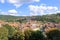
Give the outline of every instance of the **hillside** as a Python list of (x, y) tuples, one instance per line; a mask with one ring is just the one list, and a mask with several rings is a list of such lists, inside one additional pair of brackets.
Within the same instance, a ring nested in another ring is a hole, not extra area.
[(0, 15), (0, 20), (11, 22), (9, 21), (13, 21), (12, 22), (17, 19), (22, 18), (22, 16), (17, 16), (5, 15)]
[(35, 18), (37, 21), (48, 22), (60, 22), (60, 13), (56, 13), (58, 14), (53, 14), (40, 16), (35, 16)]
[(30, 16), (32, 17), (28, 16), (24, 17), (25, 16), (16, 16), (4, 15), (0, 15), (0, 20), (2, 20), (10, 22), (11, 21), (12, 23), (15, 19), (16, 22), (16, 19), (24, 18), (24, 20), (23, 21), (30, 18), (31, 19), (33, 19), (37, 21), (48, 22), (60, 22), (60, 13), (56, 13), (58, 14), (53, 14), (40, 16)]

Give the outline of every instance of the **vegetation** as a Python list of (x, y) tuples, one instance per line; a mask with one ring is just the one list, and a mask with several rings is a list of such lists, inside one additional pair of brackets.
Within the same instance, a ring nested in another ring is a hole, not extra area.
[(46, 39), (42, 33), (42, 32), (38, 30), (36, 31), (34, 31), (29, 29), (24, 32), (25, 34), (25, 40), (46, 40)]
[(48, 22), (56, 22), (54, 23), (59, 22), (60, 22), (60, 13), (57, 13), (57, 14), (45, 15), (41, 16), (37, 16), (35, 17), (37, 21)]
[[(38, 16), (30, 16), (32, 17), (28, 16), (25, 17), (21, 16), (12, 16), (8, 15), (10, 16), (6, 15), (0, 15), (0, 20), (3, 20), (9, 22), (15, 22), (13, 21), (18, 22), (18, 21), (21, 22), (26, 22), (26, 20), (30, 18), (38, 21), (47, 22), (60, 22), (60, 13), (55, 14), (46, 15)], [(21, 21), (22, 18), (23, 21)]]
[(54, 29), (56, 30), (52, 30), (47, 33), (46, 34), (48, 39), (53, 40), (60, 40), (60, 30), (58, 29)]
[(20, 31), (15, 31), (14, 34), (13, 34), (11, 39), (9, 40), (24, 40), (24, 33)]
[(47, 36), (46, 38), (45, 35), (42, 34), (44, 33), (39, 30), (34, 31), (30, 29), (29, 28), (23, 31), (22, 31), (15, 29), (14, 30), (14, 26), (12, 29), (12, 27), (8, 25), (4, 25), (4, 26), (0, 28), (0, 40), (60, 40), (60, 29), (54, 29), (53, 27), (52, 31), (50, 28), (50, 31), (46, 32), (46, 36)]
[[(7, 24), (5, 26), (4, 24), (1, 28), (0, 26), (0, 40), (60, 40), (60, 30), (58, 29), (53, 29), (55, 28), (50, 29), (46, 32), (45, 32), (47, 37), (44, 37), (46, 36), (42, 34), (44, 33), (39, 30), (35, 31), (34, 31), (30, 29), (27, 29), (22, 32), (22, 31), (17, 29), (17, 28), (10, 26)], [(0, 20), (3, 20), (9, 22), (15, 22), (13, 21), (23, 23), (27, 21), (27, 19), (31, 18), (33, 20), (40, 21), (44, 23), (45, 22), (56, 22), (54, 23), (60, 22), (60, 13), (56, 14), (46, 15), (40, 16), (36, 16), (28, 17), (30, 16), (25, 17), (21, 17), (13, 16), (5, 16), (7, 15), (3, 16), (5, 15), (0, 15)], [(19, 18), (23, 18), (24, 19), (19, 19)]]
[(24, 18), (21, 16), (17, 16), (5, 15), (0, 15), (0, 20), (2, 20), (8, 22), (15, 22), (13, 21), (17, 22), (15, 20), (20, 18)]
[(2, 27), (0, 29), (0, 40), (8, 40), (8, 30), (6, 28)]
[(8, 38), (11, 38), (13, 33), (15, 32), (15, 31), (14, 27), (10, 26), (7, 24), (2, 26), (5, 27), (8, 31)]

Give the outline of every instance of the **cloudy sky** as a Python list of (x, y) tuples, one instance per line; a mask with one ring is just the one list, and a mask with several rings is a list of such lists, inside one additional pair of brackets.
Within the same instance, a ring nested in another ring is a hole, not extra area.
[(58, 12), (60, 12), (60, 0), (0, 0), (0, 15), (7, 15), (20, 16), (30, 16), (41, 15), (50, 14)]

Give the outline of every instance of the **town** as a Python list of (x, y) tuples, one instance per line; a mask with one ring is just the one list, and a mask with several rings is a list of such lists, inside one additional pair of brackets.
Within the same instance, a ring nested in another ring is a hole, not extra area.
[(19, 30), (24, 30), (28, 28), (31, 28), (32, 30), (35, 29), (40, 28), (41, 30), (48, 31), (47, 29), (52, 28), (56, 28), (60, 29), (60, 22), (58, 23), (49, 22), (45, 23), (44, 24), (38, 21), (32, 20), (27, 21), (26, 23), (14, 22), (5, 22), (1, 20), (0, 21), (0, 27), (2, 27), (2, 26), (7, 24), (13, 27), (18, 27)]

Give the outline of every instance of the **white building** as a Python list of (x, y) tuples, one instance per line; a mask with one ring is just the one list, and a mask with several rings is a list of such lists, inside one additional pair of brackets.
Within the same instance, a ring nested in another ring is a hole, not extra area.
[(0, 22), (0, 27), (2, 27), (2, 24)]
[(31, 28), (34, 29), (38, 28), (37, 27), (37, 24), (31, 24)]

